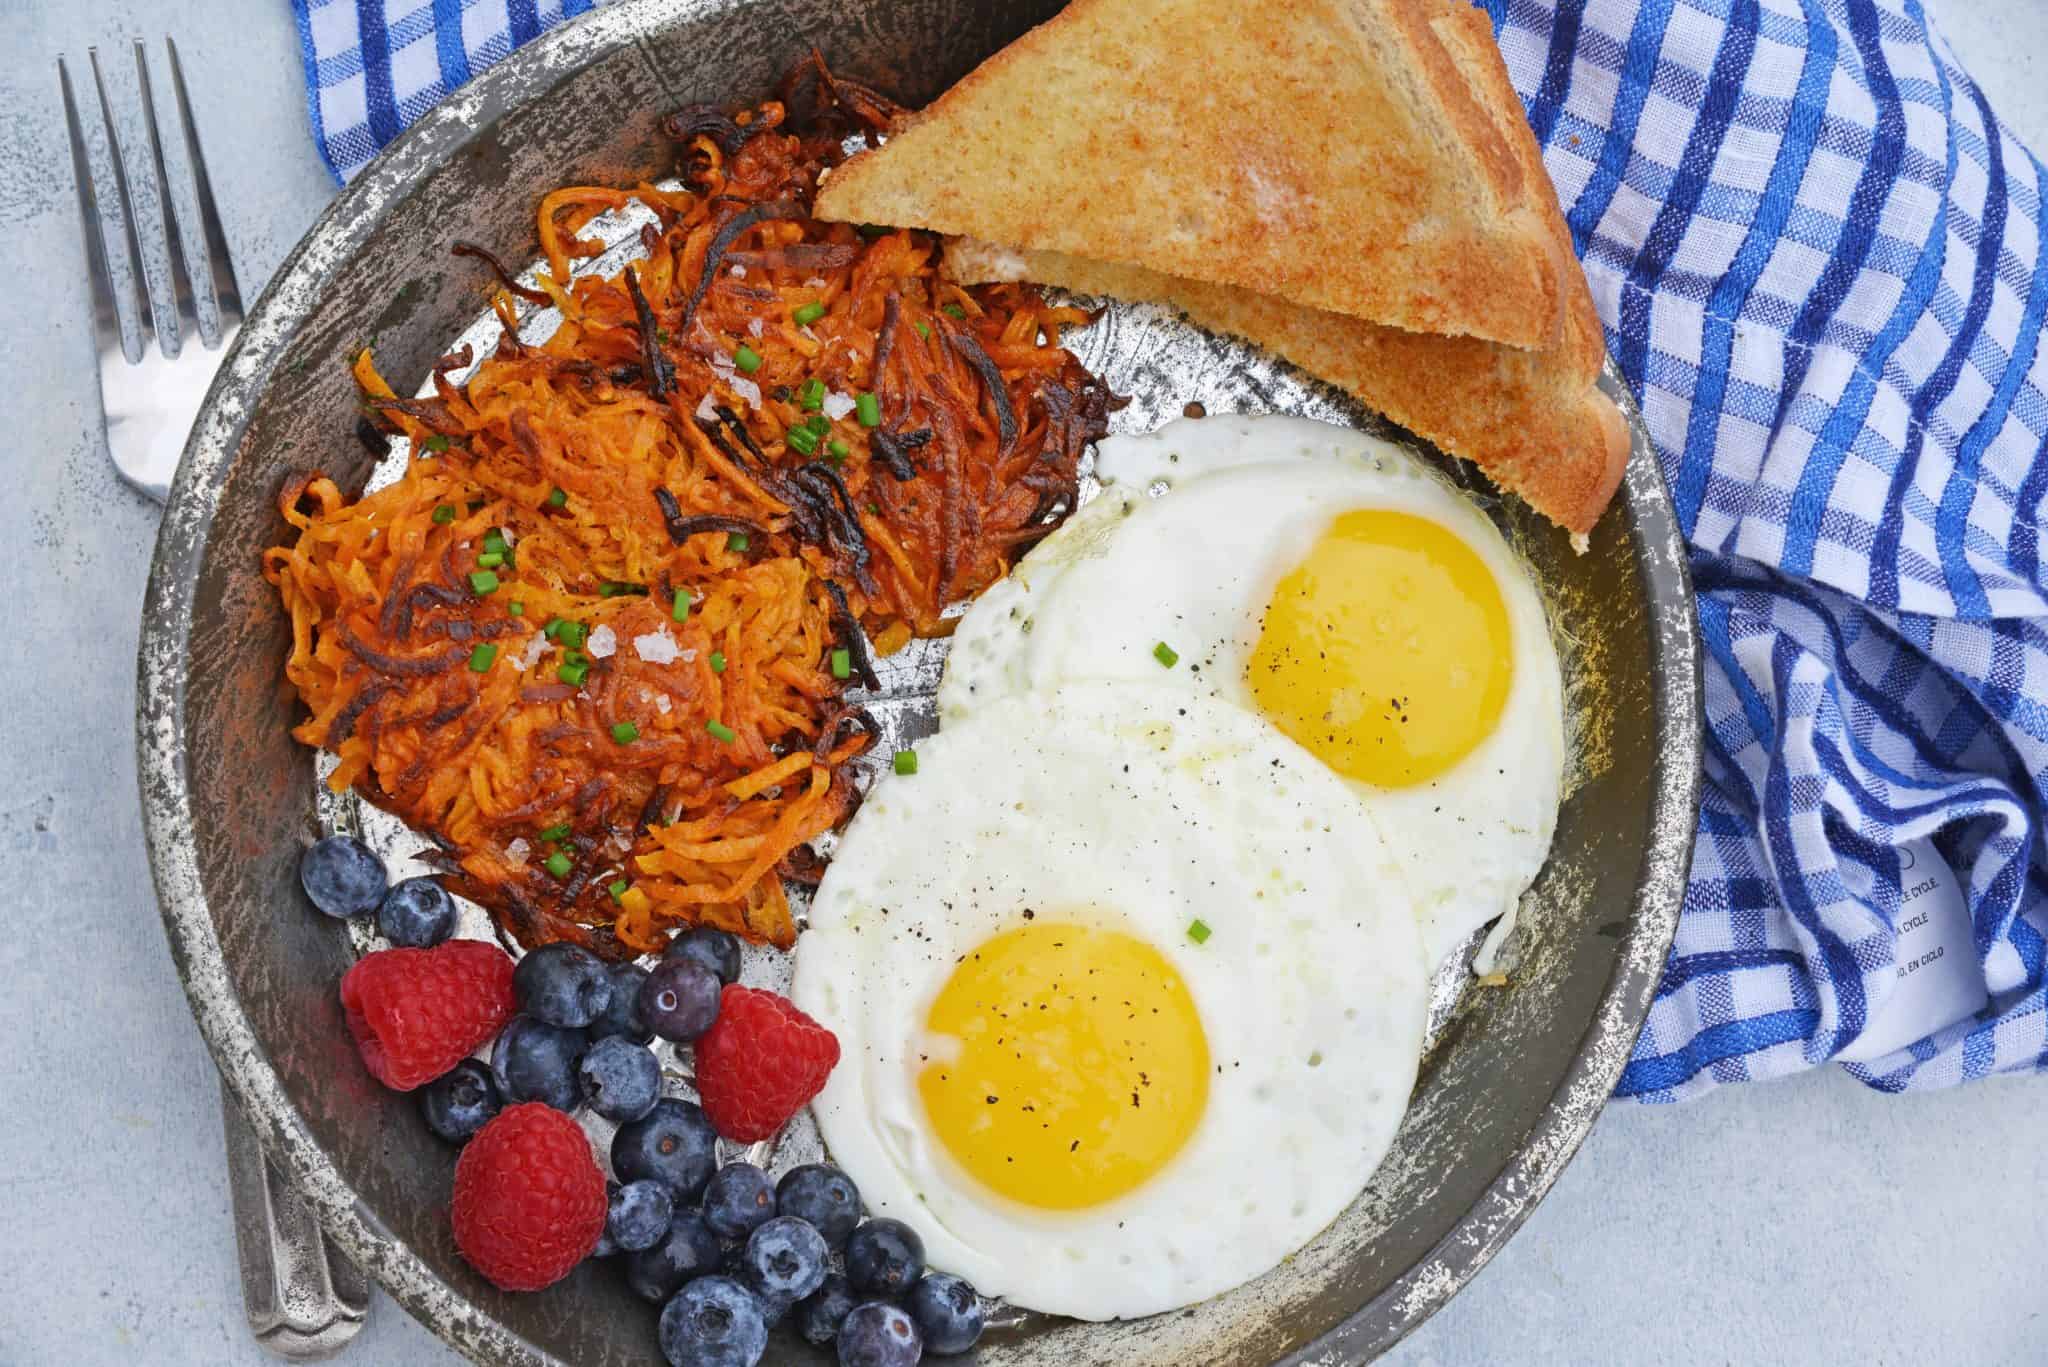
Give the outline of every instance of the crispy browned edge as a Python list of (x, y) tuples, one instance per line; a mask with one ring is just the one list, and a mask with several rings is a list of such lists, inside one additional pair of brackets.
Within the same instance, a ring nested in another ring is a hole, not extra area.
[[(1528, 250), (1488, 252), (1484, 270), (1474, 271), (1469, 257), (1415, 265), (1432, 285), (1429, 325), (1436, 330), (1496, 338), (1513, 345), (1542, 348), (1557, 343), (1576, 270), (1540, 157), (1484, 15), (1456, 0), (1321, 0), (1358, 31), (1361, 44), (1375, 28), (1393, 35), (1404, 59), (1422, 76), (1438, 117), (1470, 151), (1486, 183), (1471, 186), (1510, 240), (1520, 240)], [(904, 185), (924, 159), (921, 144), (947, 136), (949, 122), (983, 119), (984, 88), (1034, 62), (1061, 60), (1068, 33), (1105, 5), (1113, 11), (1126, 0), (1078, 0), (986, 61), (908, 123), (891, 145), (855, 156), (822, 186), (815, 209), (821, 218), (855, 221), (917, 220), (895, 224), (1034, 245), (1012, 208), (1041, 189), (1057, 203), (1060, 187), (1016, 187), (996, 175), (967, 178), (988, 187), (989, 201), (962, 213), (956, 197), (942, 207), (925, 198), (915, 213), (904, 213)], [(1168, 261), (1119, 239), (1089, 245), (1084, 255), (1146, 266), (1185, 278), (1278, 293), (1308, 307), (1351, 306), (1350, 301), (1372, 297), (1385, 262), (1370, 263), (1362, 254), (1317, 248), (1319, 286), (1331, 289), (1331, 297), (1308, 297), (1260, 274), (1257, 262), (1218, 252), (1213, 258)], [(1061, 118), (1066, 110), (1005, 109), (1012, 118)], [(1217, 162), (1191, 153), (1184, 162), (1194, 168)], [(1095, 167), (1095, 176), (1114, 176), (1114, 167)], [(898, 176), (897, 193), (888, 193), (887, 176)]]
[[(1359, 398), (1362, 402), (1452, 454), (1471, 460), (1494, 481), (1573, 534), (1587, 533), (1608, 505), (1620, 481), (1630, 449), (1630, 432), (1621, 411), (1596, 388), (1605, 348), (1590, 302), (1571, 313), (1559, 348), (1533, 353), (1476, 339), (1422, 335), (1299, 306), (1257, 293), (1051, 253), (1022, 253), (1024, 277), (1081, 293), (1163, 303), (1180, 309), (1200, 326), (1255, 342)], [(949, 269), (968, 280), (988, 277), (1001, 257), (970, 247), (949, 254)]]

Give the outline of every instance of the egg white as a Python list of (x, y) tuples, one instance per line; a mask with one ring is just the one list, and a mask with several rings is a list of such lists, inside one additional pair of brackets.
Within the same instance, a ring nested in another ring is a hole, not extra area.
[[(1268, 1270), (1323, 1229), (1359, 1193), (1391, 1142), (1414, 1082), (1428, 993), (1420, 940), (1402, 879), (1367, 814), (1332, 773), (1284, 736), (1237, 708), (1152, 683), (1070, 686), (990, 703), (919, 744), (916, 774), (883, 778), (844, 834), (795, 953), (794, 1003), (839, 1035), (843, 1058), (812, 1107), (830, 1156), (853, 1177), (872, 1211), (906, 1220), (925, 1237), (931, 1263), (1025, 1307), (1092, 1320), (1152, 1314), (1210, 1297)], [(930, 1129), (917, 1084), (930, 1006), (960, 958), (1034, 909), (1042, 916), (1092, 906), (1116, 915), (1118, 928), (1151, 943), (1182, 975), (1203, 1025), (1213, 1066), (1208, 1102), (1191, 1137), (1165, 1168), (1127, 1194), (1089, 1209), (1037, 1210), (996, 1195), (964, 1172)], [(1199, 945), (1187, 933), (1195, 918), (1211, 930)]]
[[(1497, 727), (1455, 767), (1422, 784), (1392, 789), (1347, 779), (1351, 791), (1369, 806), (1412, 882), (1429, 960), (1435, 964), (1487, 923), (1510, 913), (1542, 867), (1554, 835), (1565, 754), (1560, 669), (1531, 574), (1481, 512), (1401, 448), (1345, 428), (1296, 418), (1235, 416), (1174, 421), (1148, 435), (1112, 437), (1098, 447), (1097, 470), (1105, 488), (966, 612), (956, 631), (937, 699), (942, 723), (951, 726), (993, 702), (1082, 679), (1147, 681), (1216, 697), (1257, 712), (1244, 673), (1275, 587), (1338, 515), (1357, 508), (1393, 509), (1434, 520), (1457, 534), (1491, 571), (1507, 607), (1514, 680)], [(1153, 655), (1162, 641), (1181, 657), (1170, 669)]]

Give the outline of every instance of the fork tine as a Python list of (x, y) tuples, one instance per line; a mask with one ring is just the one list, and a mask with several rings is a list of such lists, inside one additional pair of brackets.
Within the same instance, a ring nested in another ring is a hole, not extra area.
[(94, 190), (90, 162), (81, 121), (67, 65), (60, 56), (58, 66), (88, 266), (96, 344), (103, 351), (126, 348), (104, 238), (104, 228)]
[(123, 224), (132, 279), (145, 304), (137, 313), (136, 320), (145, 353), (153, 335), (161, 331), (156, 302), (149, 288), (134, 209), (135, 203), (126, 175), (125, 158), (97, 54), (96, 48), (88, 48), (88, 55), (100, 104), (115, 182), (116, 208)]
[(176, 103), (194, 179), (213, 288), (223, 329), (240, 322), (243, 316), (242, 299), (201, 147), (179, 55), (174, 40), (167, 36), (166, 40)]
[(133, 44), (143, 123), (149, 154), (147, 170), (153, 175), (168, 259), (177, 330), (181, 348), (185, 340), (201, 338), (199, 318), (191, 282), (186, 269), (184, 243), (170, 189), (170, 180), (156, 116), (153, 91), (144, 43), (138, 38)]

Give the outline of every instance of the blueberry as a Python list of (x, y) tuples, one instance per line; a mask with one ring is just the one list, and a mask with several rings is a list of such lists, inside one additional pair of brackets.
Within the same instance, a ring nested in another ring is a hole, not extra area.
[(741, 972), (741, 944), (737, 937), (721, 930), (699, 927), (684, 931), (673, 938), (664, 953), (664, 961), (683, 960), (693, 961), (712, 971), (723, 986), (737, 981)]
[(600, 1039), (583, 1054), (577, 1066), (581, 1094), (592, 1110), (602, 1117), (622, 1123), (640, 1119), (650, 1112), (661, 1095), (662, 1076), (659, 1062), (649, 1048), (621, 1037)]
[(671, 1367), (751, 1367), (760, 1360), (767, 1344), (767, 1326), (756, 1298), (738, 1283), (724, 1276), (700, 1278), (682, 1289), (662, 1310), (659, 1326), (660, 1347)]
[(829, 1272), (820, 1287), (795, 1305), (793, 1322), (798, 1332), (812, 1345), (823, 1345), (835, 1337), (841, 1323), (859, 1301), (843, 1274)]
[(669, 1232), (674, 1216), (673, 1196), (665, 1184), (652, 1180), (639, 1180), (619, 1186), (610, 1193), (605, 1231), (606, 1237), (617, 1250), (632, 1252), (648, 1249), (663, 1240)]
[(825, 1164), (806, 1164), (793, 1169), (783, 1176), (777, 1187), (777, 1208), (779, 1214), (802, 1219), (816, 1228), (831, 1248), (840, 1249), (860, 1220), (860, 1198), (854, 1183), (842, 1171)]
[(670, 1297), (687, 1282), (721, 1272), (722, 1250), (718, 1241), (695, 1212), (677, 1211), (665, 1236), (649, 1248), (625, 1255), (627, 1283), (638, 1296), (658, 1304)]
[(776, 1214), (776, 1198), (772, 1181), (762, 1169), (750, 1163), (738, 1161), (720, 1168), (712, 1177), (703, 1194), (703, 1210), (706, 1223), (724, 1239), (742, 1240)]
[(829, 1249), (819, 1232), (803, 1220), (779, 1215), (756, 1228), (746, 1241), (743, 1260), (746, 1284), (762, 1298), (787, 1305), (813, 1293), (822, 1284), (828, 1268)]
[(377, 908), (388, 887), (388, 874), (382, 859), (357, 838), (338, 834), (321, 839), (303, 852), (299, 868), (301, 886), (317, 909), (330, 916), (344, 919), (366, 914)]
[(639, 1010), (639, 992), (648, 972), (634, 963), (612, 965), (606, 972), (612, 991), (606, 1009), (589, 1027), (593, 1039), (622, 1037), (644, 1044), (652, 1041), (653, 1033), (646, 1026)]
[(619, 1179), (628, 1182), (648, 1178), (662, 1181), (672, 1189), (679, 1204), (696, 1201), (716, 1168), (716, 1133), (698, 1104), (675, 1098), (662, 1098), (644, 1118), (621, 1126), (614, 1136), (611, 1149), (612, 1166)]
[(675, 1209), (670, 1225), (659, 1240), (645, 1249), (623, 1254), (627, 1283), (634, 1294), (659, 1305), (689, 1281), (722, 1273), (722, 1246), (694, 1211)]
[(516, 966), (512, 985), (521, 1010), (549, 1024), (567, 1028), (584, 1028), (604, 1014), (610, 1002), (611, 985), (604, 963), (588, 950), (566, 942), (552, 942), (528, 952)]
[(845, 1249), (846, 1271), (850, 1282), (857, 1291), (870, 1296), (898, 1296), (915, 1284), (924, 1271), (925, 1250), (921, 1237), (907, 1225), (891, 1218), (879, 1218), (860, 1225), (850, 1236)]
[(425, 1085), (419, 1092), (419, 1103), (423, 1117), (430, 1130), (442, 1139), (459, 1144), (470, 1138), (502, 1108), (502, 1097), (491, 1070), (477, 1059), (465, 1059), (449, 1072)]
[(584, 1030), (564, 1029), (525, 1015), (512, 1017), (500, 1035), (492, 1053), (492, 1068), (502, 1096), (509, 1102), (540, 1101), (559, 1110), (572, 1113), (582, 1101), (577, 1078), (577, 1064), (588, 1043)]
[(943, 1272), (930, 1272), (915, 1284), (905, 1298), (905, 1307), (915, 1320), (928, 1351), (942, 1355), (964, 1353), (976, 1345), (985, 1327), (986, 1317), (979, 1297), (974, 1288), (963, 1279)]
[(396, 946), (427, 949), (448, 939), (455, 927), (457, 912), (453, 898), (434, 878), (416, 877), (399, 882), (385, 894), (377, 908), (377, 925), (382, 934)]
[(912, 1367), (921, 1359), (923, 1346), (920, 1332), (909, 1315), (894, 1305), (881, 1301), (871, 1301), (855, 1306), (841, 1322), (837, 1337), (837, 1359), (842, 1367)]
[(692, 1042), (708, 1030), (716, 1019), (720, 1003), (721, 986), (715, 973), (691, 959), (670, 959), (654, 967), (640, 989), (639, 1006), (644, 1022), (656, 1035), (674, 1042)]

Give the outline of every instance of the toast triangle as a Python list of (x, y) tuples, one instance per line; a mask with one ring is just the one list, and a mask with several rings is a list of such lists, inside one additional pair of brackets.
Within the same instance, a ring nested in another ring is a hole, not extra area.
[(1558, 340), (1577, 267), (1527, 126), (1482, 14), (1459, 0), (1078, 0), (977, 68), (883, 144), (834, 170), (815, 201), (819, 218), (928, 229), (1237, 288), (1401, 328), (1541, 349)]

